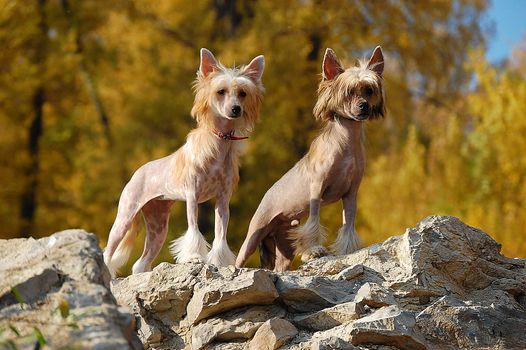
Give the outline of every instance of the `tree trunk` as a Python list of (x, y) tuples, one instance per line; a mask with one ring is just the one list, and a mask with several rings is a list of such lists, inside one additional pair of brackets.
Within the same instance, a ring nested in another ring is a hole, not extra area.
[[(20, 198), (20, 216), (19, 237), (28, 237), (33, 233), (34, 227), (34, 220), (37, 207), (37, 197), (40, 159), (39, 144), (41, 136), (43, 132), (43, 108), (45, 101), (45, 92), (43, 80), (35, 91), (32, 101), (33, 111), (33, 115), (28, 132), (28, 144), (29, 161), (25, 170), (25, 174), (27, 181), (27, 186), (22, 192)], [(42, 70), (45, 64), (46, 56), (46, 47), (48, 27), (46, 22), (45, 9), (46, 0), (37, 0), (38, 11), (40, 18), (40, 36), (39, 44), (35, 51), (34, 60), (35, 64)], [(40, 77), (44, 73), (40, 70)]]

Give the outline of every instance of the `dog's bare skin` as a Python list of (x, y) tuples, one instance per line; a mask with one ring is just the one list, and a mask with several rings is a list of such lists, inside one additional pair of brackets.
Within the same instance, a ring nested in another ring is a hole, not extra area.
[[(329, 253), (323, 245), (326, 233), (320, 222), (320, 207), (341, 199), (343, 203), (343, 224), (332, 247), (336, 254), (347, 254), (359, 249), (359, 240), (355, 229), (356, 203), (357, 193), (365, 168), (366, 159), (363, 144), (363, 120), (376, 118), (384, 115), (384, 103), (381, 76), (383, 72), (383, 57), (380, 47), (377, 46), (369, 62), (344, 70), (332, 50), (326, 49), (323, 65), (323, 79), (320, 84), (318, 101), (314, 109), (315, 116), (326, 123), (320, 134), (313, 142), (308, 153), (290, 170), (267, 191), (250, 223), (248, 233), (236, 260), (236, 267), (242, 267), (250, 256), (260, 245), (261, 263), (262, 267), (283, 271), (289, 269), (295, 254), (300, 254), (304, 261)], [(296, 223), (308, 214), (308, 218), (304, 224), (298, 227)]]
[[(226, 239), (229, 216), (229, 201), (239, 178), (238, 171), (238, 159), (241, 149), (240, 138), (235, 136), (233, 131), (238, 131), (242, 135), (249, 132), (258, 118), (263, 90), (261, 79), (264, 67), (264, 56), (258, 56), (248, 65), (239, 69), (228, 69), (218, 63), (210, 51), (201, 49), (201, 63), (195, 85), (196, 95), (192, 114), (198, 122), (198, 127), (189, 133), (186, 144), (171, 155), (145, 164), (136, 171), (122, 192), (115, 221), (112, 227), (104, 254), (104, 259), (112, 274), (128, 259), (142, 211), (147, 230), (143, 254), (133, 266), (133, 273), (149, 271), (166, 238), (171, 207), (175, 201), (186, 201), (188, 229), (185, 235), (172, 243), (171, 250), (179, 263), (197, 259), (221, 266), (234, 264), (235, 256), (228, 247)], [(211, 252), (198, 227), (198, 204), (216, 197), (215, 216), (215, 236)]]

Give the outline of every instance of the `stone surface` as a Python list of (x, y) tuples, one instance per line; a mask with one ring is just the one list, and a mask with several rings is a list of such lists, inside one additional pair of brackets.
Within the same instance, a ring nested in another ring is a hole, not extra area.
[(374, 308), (378, 308), (384, 306), (393, 305), (397, 303), (393, 295), (390, 291), (383, 287), (374, 283), (364, 283), (359, 289), (356, 294), (355, 298), (355, 302), (361, 305), (367, 305)]
[(0, 261), (0, 329), (14, 327), (22, 336), (31, 335), (27, 337), (15, 337), (14, 333), (3, 333), (1, 338), (9, 338), (15, 341), (20, 349), (35, 349), (35, 327), (39, 329), (49, 348), (114, 349), (138, 349), (143, 348), (135, 332), (135, 319), (129, 311), (117, 305), (109, 289), (109, 274), (103, 262), (102, 254), (95, 236), (80, 230), (66, 230), (38, 240), (32, 238), (26, 239), (0, 240), (0, 250), (2, 254)]
[[(116, 306), (107, 288), (108, 276), (94, 237), (84, 234), (68, 235), (69, 243), (65, 244), (61, 235), (38, 241), (15, 240), (0, 242), (0, 248), (7, 253), (0, 265), (0, 275), (8, 282), (0, 284), (0, 325), (7, 325), (21, 317), (35, 324), (46, 324), (48, 334), (58, 334), (74, 316), (62, 320), (56, 307), (65, 299), (81, 328), (67, 331), (78, 336), (85, 348), (97, 348), (95, 339), (105, 338), (100, 348), (133, 348), (134, 330), (146, 349), (212, 349), (231, 350), (255, 348), (312, 349), (522, 349), (526, 348), (526, 259), (509, 259), (499, 254), (500, 246), (486, 234), (452, 217), (428, 217), (404, 234), (344, 256), (327, 256), (308, 262), (295, 271), (278, 273), (257, 269), (218, 268), (201, 263), (172, 264), (162, 263), (152, 271), (112, 281), (111, 289), (119, 303), (133, 312), (134, 318)], [(16, 285), (21, 295), (32, 307), (23, 309), (11, 290)], [(59, 346), (63, 340), (51, 338)]]
[(250, 340), (254, 335), (260, 326), (267, 320), (277, 317), (284, 317), (286, 313), (282, 308), (273, 305), (267, 306), (255, 306), (236, 310), (226, 313), (220, 317), (214, 317), (210, 318), (196, 326), (192, 332), (192, 349), (201, 349), (208, 345), (211, 341), (225, 341), (239, 339)]
[(264, 323), (257, 331), (249, 345), (249, 350), (274, 350), (279, 348), (298, 333), (296, 328), (293, 324), (286, 320), (281, 318), (272, 318)]
[(381, 308), (370, 315), (362, 318), (352, 323), (349, 328), (350, 330), (351, 341), (353, 345), (365, 345), (369, 344), (380, 345), (388, 345), (393, 346), (399, 349), (416, 350), (426, 349), (425, 343), (422, 336), (414, 330), (416, 322), (414, 314), (407, 311), (402, 311), (395, 305)]
[(347, 302), (315, 312), (311, 314), (297, 316), (293, 320), (295, 324), (303, 328), (308, 329), (313, 331), (326, 330), (337, 326), (352, 320), (358, 319), (361, 315), (365, 313), (364, 307), (360, 303), (352, 302)]
[(254, 304), (264, 305), (272, 303), (278, 296), (276, 289), (268, 273), (262, 270), (256, 270), (246, 271), (234, 275), (200, 282), (194, 287), (194, 293), (187, 307), (187, 318), (190, 323), (194, 324), (204, 318), (242, 306)]

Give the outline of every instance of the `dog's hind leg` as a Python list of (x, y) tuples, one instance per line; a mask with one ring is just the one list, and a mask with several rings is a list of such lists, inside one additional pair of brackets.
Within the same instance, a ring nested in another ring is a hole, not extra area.
[(323, 256), (328, 254), (327, 249), (322, 245), (326, 238), (326, 230), (320, 223), (320, 215), (321, 197), (323, 188), (321, 181), (313, 181), (310, 186), (310, 199), (309, 216), (307, 220), (303, 225), (291, 230), (291, 236), (297, 254), (301, 256), (302, 261), (307, 261), (311, 259)]
[(292, 240), (289, 239), (287, 230), (284, 230), (277, 233), (274, 238), (276, 243), (276, 250), (275, 254), (276, 256), (275, 261), (275, 265), (274, 270), (278, 272), (283, 272), (289, 270), (291, 265), (294, 258), (294, 249)]
[(340, 229), (336, 240), (331, 247), (334, 253), (338, 255), (342, 255), (352, 253), (360, 248), (359, 238), (355, 230), (356, 202), (357, 192), (358, 186), (355, 186), (356, 190), (353, 189), (342, 198), (343, 204), (343, 225)]
[(177, 263), (182, 263), (190, 261), (205, 261), (209, 248), (209, 244), (208, 244), (199, 230), (198, 225), (198, 205), (195, 192), (187, 195), (186, 202), (188, 229), (183, 236), (171, 242), (170, 247), (170, 251), (172, 255), (176, 260)]
[(229, 205), (230, 195), (226, 193), (221, 193), (216, 197), (215, 216), (215, 235), (212, 247), (207, 257), (207, 262), (216, 266), (225, 266), (234, 265), (236, 258), (230, 249), (227, 243), (227, 232), (229, 217)]
[(128, 186), (123, 192), (120, 199), (116, 218), (109, 235), (107, 245), (104, 251), (104, 261), (110, 271), (110, 274), (114, 277), (118, 268), (124, 264), (128, 260), (139, 223), (139, 217), (138, 212), (141, 208), (137, 197), (137, 193), (131, 190)]
[(272, 270), (275, 268), (276, 256), (276, 242), (273, 236), (266, 236), (261, 242), (259, 246), (260, 258), (260, 268)]
[(133, 274), (139, 273), (147, 271), (151, 271), (153, 261), (157, 256), (164, 243), (167, 234), (170, 211), (173, 201), (163, 200), (151, 200), (141, 209), (145, 220), (147, 230), (143, 252), (140, 258), (134, 263), (132, 270)]

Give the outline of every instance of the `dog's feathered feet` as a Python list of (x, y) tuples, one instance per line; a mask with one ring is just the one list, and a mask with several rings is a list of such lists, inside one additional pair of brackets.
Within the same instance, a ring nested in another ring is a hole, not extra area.
[(313, 220), (309, 218), (304, 225), (298, 227), (291, 230), (291, 237), (294, 241), (293, 246), (294, 246), (296, 255), (301, 255), (301, 260), (304, 262), (330, 254), (328, 250), (323, 245), (327, 235), (326, 230), (319, 222), (318, 220)]
[(207, 256), (207, 263), (212, 264), (216, 266), (224, 266), (235, 265), (236, 257), (230, 249), (227, 244), (226, 240), (215, 241), (210, 251)]
[(357, 234), (355, 230), (352, 226), (348, 226), (344, 225), (339, 229), (337, 238), (331, 247), (331, 249), (335, 255), (344, 255), (352, 253), (360, 249), (361, 245)]
[(205, 262), (210, 246), (206, 241), (200, 231), (196, 229), (189, 228), (184, 235), (175, 240), (172, 241), (169, 248), (172, 255), (177, 263), (194, 262)]

